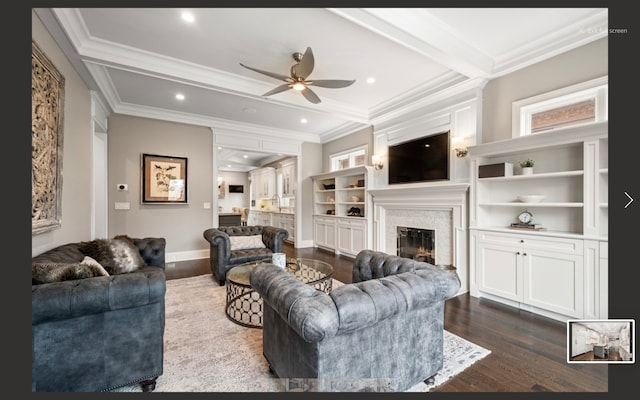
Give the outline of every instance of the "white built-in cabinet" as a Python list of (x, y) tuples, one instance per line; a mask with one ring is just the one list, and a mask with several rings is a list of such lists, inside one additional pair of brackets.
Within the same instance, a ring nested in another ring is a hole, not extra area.
[(296, 183), (296, 159), (295, 158), (291, 159), (288, 159), (281, 162), (282, 184), (282, 197), (295, 197), (296, 195), (297, 184)]
[(315, 246), (331, 250), (337, 253), (352, 256), (356, 256), (362, 249), (371, 248), (371, 196), (367, 193), (367, 188), (370, 181), (372, 168), (368, 166), (360, 166), (352, 168), (345, 169), (312, 176), (313, 183), (314, 237)]
[[(606, 319), (608, 315), (608, 131), (606, 122), (575, 127), (470, 147), (470, 255), (471, 295), (478, 297), (486, 297), (559, 320), (574, 318)], [(504, 162), (514, 164), (514, 174), (510, 176), (479, 178), (479, 166)], [(517, 221), (517, 215), (524, 210), (532, 213), (534, 222), (542, 225), (547, 230), (533, 231), (510, 228), (510, 224)], [(534, 175), (522, 175), (519, 162), (529, 158), (535, 160)], [(524, 203), (517, 200), (517, 195), (544, 194), (544, 199), (538, 203)]]
[(271, 167), (265, 167), (250, 171), (251, 189), (251, 200), (270, 199), (276, 192), (276, 170)]

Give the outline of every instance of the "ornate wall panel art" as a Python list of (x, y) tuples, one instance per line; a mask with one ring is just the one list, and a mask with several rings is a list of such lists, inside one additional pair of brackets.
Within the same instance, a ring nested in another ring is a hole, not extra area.
[(63, 125), (64, 115), (64, 97), (65, 79), (34, 41), (32, 41), (32, 234), (37, 234), (56, 229), (61, 228), (62, 166)]

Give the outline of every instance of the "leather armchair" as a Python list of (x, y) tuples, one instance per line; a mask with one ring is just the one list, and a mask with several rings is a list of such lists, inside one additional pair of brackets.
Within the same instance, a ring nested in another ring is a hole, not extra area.
[[(163, 372), (163, 348), (164, 342), (166, 277), (164, 272), (165, 262), (165, 238), (144, 238), (133, 240), (147, 266), (130, 273), (32, 285), (32, 391), (63, 392), (89, 392), (106, 391), (139, 382), (143, 391), (153, 391), (156, 380)], [(50, 250), (33, 258), (31, 263), (78, 263), (85, 257), (80, 248), (82, 243), (70, 243)]]
[(444, 318), (444, 301), (454, 296), (460, 287), (460, 281), (456, 273), (440, 269), (430, 264), (364, 249), (354, 259), (353, 283), (337, 287), (329, 294), (317, 290), (272, 264), (263, 264), (256, 267), (250, 276), (251, 285), (263, 299), (263, 354), (275, 374), (281, 378), (314, 378), (320, 391), (382, 390), (387, 391), (404, 391), (436, 374), (443, 368)]
[[(278, 228), (271, 226), (230, 226), (206, 229), (203, 233), (203, 237), (210, 243), (210, 266), (212, 274), (221, 286), (225, 284), (227, 272), (236, 265), (269, 257), (274, 253), (283, 252), (283, 243), (288, 237), (288, 231), (284, 229)], [(236, 250), (231, 250), (230, 236), (252, 236), (256, 235), (261, 235), (264, 248), (260, 248)]]

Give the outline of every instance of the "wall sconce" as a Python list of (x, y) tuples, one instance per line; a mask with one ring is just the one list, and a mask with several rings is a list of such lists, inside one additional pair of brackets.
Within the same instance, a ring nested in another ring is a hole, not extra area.
[(378, 155), (372, 155), (372, 163), (375, 169), (378, 170), (382, 169), (383, 167), (383, 165), (382, 156)]
[(463, 137), (454, 137), (451, 139), (452, 145), (457, 157), (464, 157), (468, 154), (468, 150), (465, 143), (465, 138)]

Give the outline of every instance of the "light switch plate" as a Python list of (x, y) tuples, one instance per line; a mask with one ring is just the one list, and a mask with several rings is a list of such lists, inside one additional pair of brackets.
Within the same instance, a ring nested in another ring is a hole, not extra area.
[(128, 202), (115, 202), (115, 209), (118, 210), (129, 210), (130, 208), (130, 203)]

